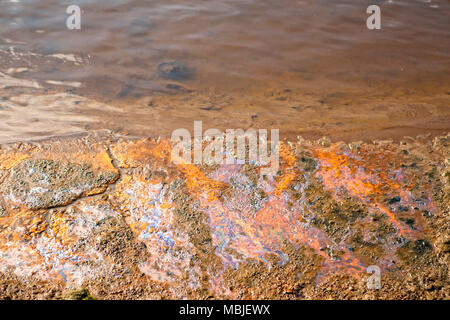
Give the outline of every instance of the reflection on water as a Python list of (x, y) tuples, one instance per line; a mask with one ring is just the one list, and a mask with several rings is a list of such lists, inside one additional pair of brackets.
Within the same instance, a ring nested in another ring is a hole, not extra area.
[[(1, 118), (0, 141), (11, 140), (101, 128), (147, 135), (169, 134), (175, 128), (184, 127), (192, 129), (193, 120), (203, 120), (205, 127), (230, 128), (242, 127), (279, 128), (283, 137), (331, 135), (335, 139), (363, 139), (395, 137), (429, 132), (437, 134), (450, 129), (450, 75), (450, 2), (446, 0), (387, 1), (327, 0), (306, 1), (280, 0), (220, 0), (198, 1), (191, 0), (161, 1), (117, 0), (100, 2), (91, 0), (44, 1), (30, 0), (0, 0), (0, 114)], [(366, 7), (373, 2), (381, 6), (383, 30), (371, 31), (366, 28)], [(77, 3), (81, 8), (82, 31), (68, 30), (66, 26), (66, 6)]]

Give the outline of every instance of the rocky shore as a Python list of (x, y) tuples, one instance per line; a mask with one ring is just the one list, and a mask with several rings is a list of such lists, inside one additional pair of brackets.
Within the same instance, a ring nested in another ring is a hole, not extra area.
[[(170, 161), (171, 142), (164, 139), (135, 139), (107, 134), (92, 133), (86, 136), (32, 143), (20, 143), (0, 148), (0, 299), (286, 299), (450, 299), (450, 135), (430, 139), (408, 138), (398, 143), (388, 141), (333, 143), (324, 138), (316, 141), (300, 139), (295, 142), (284, 142), (280, 147), (280, 168), (276, 176), (261, 176), (259, 166), (250, 164), (213, 166), (177, 165)], [(381, 272), (381, 287), (375, 290), (366, 285), (372, 274), (367, 272), (368, 266), (377, 266)]]

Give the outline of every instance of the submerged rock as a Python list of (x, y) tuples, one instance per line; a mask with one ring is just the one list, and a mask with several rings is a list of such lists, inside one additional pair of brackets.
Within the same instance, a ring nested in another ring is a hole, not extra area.
[(174, 61), (169, 62), (164, 62), (158, 65), (158, 74), (161, 78), (179, 81), (185, 81), (191, 79), (193, 75), (193, 70), (181, 63)]

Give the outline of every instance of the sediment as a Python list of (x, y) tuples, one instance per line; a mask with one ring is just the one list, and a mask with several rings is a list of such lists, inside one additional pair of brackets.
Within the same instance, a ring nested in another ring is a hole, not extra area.
[[(163, 139), (138, 139), (92, 133), (86, 136), (58, 140), (17, 144), (0, 149), (0, 299), (7, 299), (374, 299), (450, 299), (449, 267), (450, 257), (450, 135), (430, 139), (412, 138), (396, 143), (389, 141), (334, 143), (325, 138), (315, 141), (300, 138), (294, 142), (283, 142), (280, 147), (280, 169), (274, 176), (262, 176), (260, 164), (207, 165), (175, 164), (170, 160), (171, 142)], [(381, 272), (380, 289), (374, 289), (367, 285), (372, 274), (366, 271), (369, 266), (377, 266)]]

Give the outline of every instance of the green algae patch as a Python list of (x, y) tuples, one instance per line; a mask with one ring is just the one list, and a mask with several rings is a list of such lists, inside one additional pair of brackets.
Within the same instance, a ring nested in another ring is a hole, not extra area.
[(98, 300), (90, 294), (88, 289), (83, 288), (83, 289), (76, 290), (70, 291), (63, 295), (63, 299), (66, 300)]

